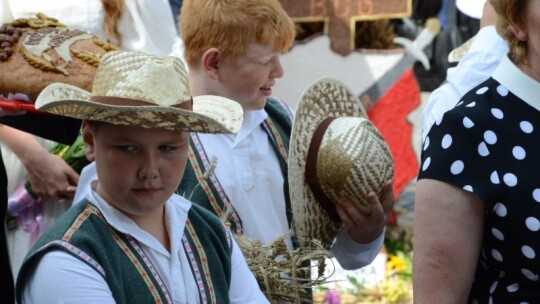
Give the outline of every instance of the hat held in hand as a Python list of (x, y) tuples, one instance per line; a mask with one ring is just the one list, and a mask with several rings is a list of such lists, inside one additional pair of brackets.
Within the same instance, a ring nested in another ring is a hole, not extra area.
[(175, 57), (160, 58), (152, 55), (139, 52), (116, 51), (107, 53), (103, 56), (97, 69), (91, 92), (64, 83), (52, 83), (41, 92), (36, 101), (36, 109), (60, 115), (86, 120), (98, 121), (121, 125), (130, 125), (148, 128), (159, 128), (208, 133), (233, 133), (238, 131), (242, 123), (243, 113), (241, 106), (236, 102), (226, 98), (211, 95), (191, 97), (190, 93), (187, 73), (181, 60)]
[(363, 214), (370, 215), (371, 207), (366, 198), (369, 192), (380, 193), (385, 183), (393, 178), (394, 169), (392, 155), (386, 142), (378, 130), (368, 119), (360, 99), (340, 82), (333, 79), (321, 79), (310, 86), (303, 94), (298, 104), (293, 125), (289, 153), (289, 187), (295, 227), (300, 242), (317, 239), (328, 249), (341, 227), (342, 223), (335, 208), (340, 202), (340, 198), (346, 194)]

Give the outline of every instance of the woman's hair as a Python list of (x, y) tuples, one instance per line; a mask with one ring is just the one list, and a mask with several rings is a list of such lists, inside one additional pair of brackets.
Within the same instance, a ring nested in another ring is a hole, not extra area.
[(101, 0), (103, 6), (104, 12), (104, 28), (105, 34), (109, 42), (113, 43), (121, 47), (122, 41), (122, 36), (118, 29), (118, 23), (122, 16), (124, 8), (124, 0)]
[(250, 44), (255, 43), (273, 45), (276, 52), (281, 52), (291, 47), (294, 42), (295, 32), (295, 27), (294, 23), (284, 10), (278, 0), (184, 0), (180, 15), (179, 30), (185, 45), (185, 52), (184, 56), (189, 66), (196, 66), (201, 56), (208, 48), (215, 47), (219, 49), (220, 55), (234, 63), (247, 49)]
[(511, 26), (523, 26), (525, 21), (523, 18), (526, 11), (526, 0), (489, 0), (498, 16), (496, 27), (498, 33), (507, 41), (509, 48), (509, 58), (515, 63), (527, 63), (527, 43), (518, 39), (512, 31)]

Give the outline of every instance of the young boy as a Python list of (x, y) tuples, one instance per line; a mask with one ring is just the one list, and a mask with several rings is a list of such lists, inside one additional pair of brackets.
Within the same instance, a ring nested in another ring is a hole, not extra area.
[(189, 141), (188, 132), (237, 132), (242, 120), (242, 109), (233, 101), (215, 96), (191, 98), (185, 69), (178, 58), (159, 58), (142, 53), (112, 52), (103, 57), (96, 73), (92, 93), (64, 84), (51, 84), (40, 94), (36, 106), (43, 111), (83, 119), (83, 135), (87, 157), (95, 160), (98, 177), (87, 184), (86, 197), (66, 213), (45, 232), (27, 256), (18, 276), (16, 292), (19, 303), (267, 303), (247, 265), (238, 246), (229, 232), (219, 219), (207, 211), (174, 194), (182, 177), (186, 164)]
[[(294, 44), (295, 26), (277, 0), (184, 0), (180, 16), (180, 32), (185, 45), (184, 58), (188, 64), (191, 90), (194, 95), (212, 94), (233, 99), (241, 105), (244, 111), (244, 121), (238, 134), (230, 135), (191, 134), (190, 146), (191, 152), (185, 174), (179, 189), (180, 193), (192, 194), (191, 200), (219, 215), (232, 206), (231, 227), (234, 231), (267, 244), (282, 236), (293, 226), (287, 176), (287, 160), (292, 117), (292, 111), (286, 104), (272, 97), (272, 87), (284, 72), (280, 63), (279, 54)], [(384, 239), (384, 228), (393, 204), (393, 196), (391, 188), (388, 184), (383, 191), (382, 205), (374, 194), (370, 196), (373, 211), (370, 216), (362, 214), (348, 198), (343, 198), (342, 204), (337, 205), (337, 211), (345, 226), (338, 235), (332, 249), (333, 254), (345, 269), (357, 269), (370, 263), (380, 250)], [(209, 165), (209, 160), (214, 156), (218, 159), (215, 174), (201, 187), (197, 186)], [(291, 251), (296, 245), (293, 238), (288, 244)]]
[[(191, 91), (194, 96), (211, 94), (232, 99), (239, 103), (245, 112), (243, 122), (238, 134), (209, 135), (191, 133), (190, 138), (190, 149), (186, 170), (178, 192), (220, 216), (227, 210), (231, 210), (230, 227), (233, 232), (267, 244), (285, 235), (293, 226), (287, 178), (288, 172), (287, 158), (293, 114), (291, 109), (283, 102), (271, 96), (273, 84), (284, 74), (279, 59), (279, 54), (294, 43), (295, 26), (277, 0), (184, 0), (180, 16), (180, 30), (185, 46), (184, 58), (188, 62)], [(345, 228), (340, 231), (331, 251), (344, 269), (357, 269), (369, 264), (381, 249), (384, 239), (384, 229), (394, 201), (391, 185), (387, 184), (383, 191), (381, 204), (375, 194), (369, 196), (373, 211), (370, 215), (365, 215), (357, 209), (351, 200), (345, 197), (336, 208)], [(85, 185), (95, 173), (95, 166), (91, 164), (82, 171), (79, 184)], [(205, 180), (204, 175), (211, 166), (211, 160), (215, 155), (217, 162), (214, 173)], [(298, 246), (294, 237), (288, 239), (288, 247), (291, 251)], [(75, 198), (85, 195), (79, 186)]]

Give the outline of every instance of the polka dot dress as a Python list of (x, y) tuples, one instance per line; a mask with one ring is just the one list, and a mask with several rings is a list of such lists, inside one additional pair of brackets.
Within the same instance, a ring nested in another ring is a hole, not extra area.
[(510, 92), (496, 80), (491, 78), (471, 91), (450, 111), (434, 124), (423, 144), (419, 179), (428, 178), (446, 182), (476, 194), (482, 199), (485, 205), (485, 217), (483, 243), (470, 296), (469, 303), (540, 303), (540, 121), (540, 112)]

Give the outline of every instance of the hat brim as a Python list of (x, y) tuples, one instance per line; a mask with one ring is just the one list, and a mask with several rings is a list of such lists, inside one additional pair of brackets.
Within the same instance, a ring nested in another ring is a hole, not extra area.
[(174, 107), (160, 106), (128, 106), (103, 104), (90, 101), (91, 93), (71, 85), (60, 83), (53, 83), (45, 88), (36, 99), (36, 109), (59, 115), (85, 120), (99, 121), (121, 125), (132, 125), (147, 128), (160, 128), (205, 133), (237, 133), (241, 126), (243, 117), (243, 110), (237, 102), (223, 97), (209, 95), (193, 97), (193, 111)]
[(331, 220), (327, 213), (316, 200), (305, 180), (304, 172), (309, 145), (314, 133), (321, 121), (328, 117), (368, 117), (360, 99), (342, 83), (334, 79), (323, 78), (310, 85), (302, 95), (296, 109), (295, 117), (292, 128), (289, 152), (289, 159), (288, 176), (291, 202), (295, 227), (300, 243), (304, 240), (309, 241), (317, 238), (326, 248), (330, 246), (342, 225)]

